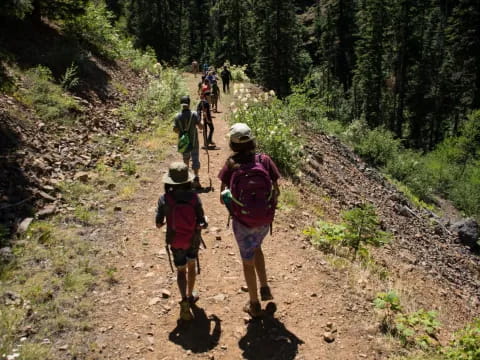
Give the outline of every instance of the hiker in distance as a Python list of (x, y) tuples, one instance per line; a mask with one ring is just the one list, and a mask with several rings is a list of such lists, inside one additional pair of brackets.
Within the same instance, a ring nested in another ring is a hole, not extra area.
[(199, 73), (199, 65), (197, 61), (195, 60), (193, 60), (191, 65), (192, 67), (192, 71), (194, 75), (195, 79), (197, 76), (198, 71)]
[(180, 320), (192, 320), (191, 308), (199, 298), (194, 291), (196, 276), (196, 271), (195, 267), (201, 240), (201, 230), (208, 226), (199, 196), (192, 189), (192, 183), (194, 176), (183, 162), (174, 162), (169, 167), (168, 173), (164, 175), (165, 192), (158, 201), (156, 217), (156, 227), (160, 228), (165, 225), (165, 218), (167, 227), (166, 236), (166, 245), (170, 247), (177, 270), (177, 282), (181, 297), (180, 306)]
[(222, 80), (223, 88), (223, 92), (230, 92), (229, 86), (230, 82), (230, 80), (233, 80), (231, 73), (228, 69), (226, 64), (220, 74)]
[(257, 276), (260, 283), (260, 297), (263, 302), (274, 299), (267, 282), (267, 278), (264, 255), (261, 247), (263, 240), (271, 229), (278, 197), (280, 193), (278, 185), (280, 174), (277, 167), (268, 155), (255, 153), (256, 146), (255, 139), (249, 127), (243, 123), (236, 123), (230, 129), (229, 134), (230, 140), (229, 145), (234, 154), (228, 158), (218, 176), (222, 183), (220, 200), (227, 208), (231, 217), (234, 236), (238, 245), (243, 263), (243, 269), (249, 295), (249, 301), (243, 309), (253, 317), (258, 317), (263, 314), (258, 296), (257, 285)]
[(182, 107), (181, 112), (176, 115), (174, 119), (174, 125), (173, 130), (179, 135), (178, 150), (182, 154), (184, 163), (188, 166), (191, 158), (192, 163), (191, 167), (195, 175), (192, 185), (195, 188), (200, 188), (199, 171), (200, 167), (199, 154), (199, 144), (197, 127), (202, 131), (202, 126), (200, 118), (196, 112), (190, 110), (190, 100), (189, 96), (182, 96), (180, 102)]
[(214, 146), (216, 145), (213, 141), (214, 126), (212, 117), (211, 112), (211, 106), (212, 92), (209, 80), (205, 78), (200, 90), (200, 101), (197, 107), (197, 113), (199, 117), (201, 124), (203, 121), (204, 133), (204, 147), (206, 148), (209, 146)]

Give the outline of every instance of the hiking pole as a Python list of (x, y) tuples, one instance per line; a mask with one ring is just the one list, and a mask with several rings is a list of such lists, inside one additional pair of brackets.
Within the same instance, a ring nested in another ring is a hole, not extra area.
[(174, 272), (174, 268), (173, 267), (171, 257), (170, 250), (167, 244), (165, 247), (166, 249), (166, 253), (167, 251), (170, 267), (172, 272)]
[(209, 180), (209, 191), (213, 191), (212, 182), (210, 174), (210, 160), (208, 146), (209, 148), (207, 137), (207, 125), (208, 117), (205, 108), (203, 109), (204, 117), (203, 121), (204, 127), (204, 132), (203, 130), (204, 136), (204, 141), (207, 158), (207, 172)]

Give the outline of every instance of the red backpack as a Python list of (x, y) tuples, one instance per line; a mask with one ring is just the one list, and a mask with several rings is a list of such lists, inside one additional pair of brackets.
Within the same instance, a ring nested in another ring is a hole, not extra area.
[(172, 194), (168, 193), (165, 196), (165, 202), (167, 207), (166, 216), (168, 229), (172, 230), (175, 235), (170, 245), (174, 248), (183, 249), (188, 249), (191, 247), (193, 238), (194, 238), (197, 226), (197, 218), (195, 210), (195, 207), (198, 203), (198, 196), (194, 193), (191, 200), (187, 202), (180, 202), (175, 199)]
[(276, 205), (275, 200), (272, 181), (269, 173), (262, 164), (262, 154), (256, 154), (254, 163), (241, 164), (239, 169), (236, 169), (231, 176), (229, 189), (230, 189), (232, 196), (231, 211), (234, 218), (243, 224), (248, 227), (256, 227), (271, 224), (274, 218)]

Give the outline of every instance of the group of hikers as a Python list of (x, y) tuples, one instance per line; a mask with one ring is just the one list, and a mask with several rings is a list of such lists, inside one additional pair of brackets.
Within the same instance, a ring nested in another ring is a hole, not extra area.
[[(236, 123), (230, 129), (228, 135), (232, 155), (228, 157), (218, 175), (221, 185), (220, 203), (225, 205), (231, 219), (233, 232), (242, 258), (244, 275), (248, 290), (249, 300), (243, 309), (254, 318), (260, 317), (263, 313), (260, 301), (267, 301), (273, 299), (267, 280), (265, 261), (261, 246), (264, 239), (271, 229), (278, 197), (280, 193), (278, 183), (280, 175), (277, 167), (268, 155), (256, 153), (256, 141), (251, 129), (245, 123)], [(164, 193), (157, 202), (156, 225), (159, 229), (166, 224), (166, 238), (167, 250), (171, 251), (177, 272), (177, 282), (181, 297), (180, 306), (180, 319), (189, 321), (193, 318), (192, 310), (199, 298), (194, 290), (197, 271), (196, 264), (199, 271), (198, 252), (202, 241), (201, 230), (208, 227), (207, 218), (197, 191), (200, 187), (199, 182), (199, 149), (197, 128), (202, 129), (199, 114), (190, 109), (190, 100), (188, 96), (183, 96), (180, 101), (182, 111), (175, 117), (173, 129), (178, 135), (178, 151), (182, 153), (184, 162), (173, 162), (163, 178), (164, 185)], [(260, 284), (260, 299), (258, 295), (257, 277)]]

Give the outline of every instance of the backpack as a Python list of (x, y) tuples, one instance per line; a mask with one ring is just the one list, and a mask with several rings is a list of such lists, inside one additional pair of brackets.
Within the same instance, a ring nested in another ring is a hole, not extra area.
[(168, 231), (172, 231), (171, 241), (170, 244), (173, 248), (188, 249), (195, 246), (199, 247), (199, 243), (195, 245), (198, 232), (197, 229), (197, 219), (195, 207), (198, 203), (198, 195), (193, 194), (192, 199), (187, 202), (179, 201), (176, 200), (171, 193), (165, 194), (166, 216), (168, 228)]
[(269, 173), (262, 164), (262, 154), (255, 154), (255, 162), (246, 164), (241, 164), (239, 168), (234, 171), (231, 177), (229, 188), (232, 194), (231, 213), (234, 218), (246, 226), (251, 228), (271, 224), (274, 218), (276, 205), (273, 189), (273, 184)]
[(193, 143), (190, 138), (189, 133), (190, 128), (193, 117), (193, 113), (192, 111), (190, 118), (190, 120), (187, 125), (185, 129), (180, 128), (179, 139), (177, 145), (178, 152), (183, 153), (187, 153), (192, 151), (193, 149)]

